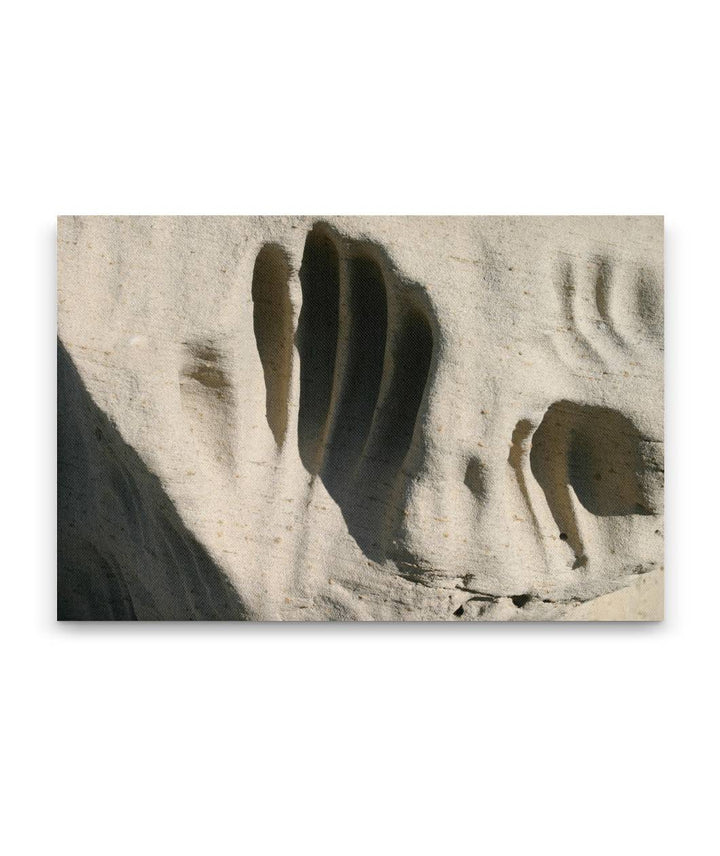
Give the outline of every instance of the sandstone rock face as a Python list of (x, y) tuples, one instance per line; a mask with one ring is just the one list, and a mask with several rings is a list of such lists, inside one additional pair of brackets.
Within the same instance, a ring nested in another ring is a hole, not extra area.
[(58, 229), (59, 321), (59, 617), (68, 618), (323, 620), (656, 620), (663, 616), (663, 223), (656, 217), (62, 217)]

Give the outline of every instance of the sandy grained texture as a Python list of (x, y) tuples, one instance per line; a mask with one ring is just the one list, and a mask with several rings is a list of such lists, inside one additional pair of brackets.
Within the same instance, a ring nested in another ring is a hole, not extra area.
[(60, 370), (59, 375), (59, 616), (66, 618), (203, 618), (407, 620), (656, 620), (662, 617), (663, 529), (663, 226), (661, 218), (61, 217), (58, 228)]

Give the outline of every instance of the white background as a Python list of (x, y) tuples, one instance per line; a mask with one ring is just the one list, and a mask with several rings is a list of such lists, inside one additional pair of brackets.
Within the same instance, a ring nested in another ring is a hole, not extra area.
[[(718, 32), (712, 3), (615, 2), (357, 3), (16, 2), (3, 10), (2, 208), (4, 417), (2, 680), (2, 850), (8, 854), (442, 854), (446, 853), (665, 854), (714, 852), (717, 845), (718, 428)], [(54, 217), (74, 213), (493, 213), (662, 213), (666, 215), (667, 365), (667, 619), (663, 625), (229, 626), (83, 626), (55, 624)]]

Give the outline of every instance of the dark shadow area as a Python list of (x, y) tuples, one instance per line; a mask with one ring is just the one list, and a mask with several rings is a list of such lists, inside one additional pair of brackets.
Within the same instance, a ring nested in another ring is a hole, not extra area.
[(585, 510), (596, 516), (648, 515), (654, 513), (645, 485), (649, 466), (642, 449), (649, 444), (629, 419), (614, 409), (560, 401), (551, 405), (533, 436), (530, 457), (531, 471), (544, 491), (551, 511), (559, 529), (561, 540), (567, 541), (580, 560), (584, 551), (571, 503), (570, 487)]
[(287, 428), (289, 395), (292, 367), (292, 334), (293, 322), (289, 288), (291, 270), (289, 260), (284, 250), (277, 244), (267, 244), (262, 247), (255, 262), (252, 285), (253, 313), (254, 332), (264, 374), (266, 390), (266, 418), (278, 447), (283, 445)]
[(316, 474), (320, 465), (320, 458), (330, 406), (335, 368), (339, 321), (339, 301), (340, 289), (338, 252), (330, 236), (322, 228), (314, 227), (307, 237), (300, 272), (302, 307), (298, 323), (297, 344), (300, 357), (300, 394), (298, 424), (299, 453), (304, 466), (312, 475)]
[(156, 476), (149, 470), (90, 397), (66, 349), (58, 341), (58, 548), (57, 617), (61, 620), (247, 620), (246, 610), (226, 576), (185, 526)]
[[(407, 286), (392, 273), (382, 248), (368, 242), (343, 239), (323, 224), (316, 224), (307, 236), (300, 275), (303, 298), (297, 341), (301, 362), (300, 368), (299, 453), (310, 475), (318, 474), (341, 510), (350, 533), (369, 559), (384, 560), (388, 542), (397, 524), (405, 480), (410, 476), (402, 470), (412, 444), (417, 419), (430, 373), (434, 342), (430, 322), (421, 309), (410, 302)], [(395, 311), (389, 319), (389, 288), (395, 289)]]
[(345, 332), (345, 340), (342, 347), (344, 362), (336, 409), (322, 467), (322, 478), (330, 493), (335, 496), (342, 492), (362, 453), (370, 433), (381, 384), (387, 335), (387, 296), (382, 272), (375, 261), (366, 257), (358, 257), (347, 260), (347, 301), (345, 322), (342, 326)]
[[(417, 463), (410, 454), (421, 405), (429, 379), (433, 350), (433, 337), (429, 321), (416, 307), (405, 305), (399, 318), (389, 333), (387, 370), (389, 374), (382, 399), (378, 404), (372, 431), (358, 471), (358, 482), (361, 514), (355, 519), (346, 514), (346, 520), (352, 519), (355, 532), (351, 531), (370, 558), (381, 561), (391, 548), (394, 536), (402, 525), (407, 485), (413, 477), (410, 462)], [(394, 560), (408, 560), (403, 546), (395, 545), (392, 550)]]
[(477, 499), (481, 500), (485, 498), (486, 488), (485, 469), (481, 460), (477, 457), (473, 456), (468, 461), (466, 468), (464, 479), (464, 483)]
[(388, 393), (380, 411), (376, 433), (373, 439), (373, 451), (376, 458), (396, 471), (400, 468), (410, 448), (417, 418), (429, 375), (433, 349), (433, 337), (429, 322), (423, 313), (408, 306), (391, 341), (392, 355), (391, 368), (392, 374)]

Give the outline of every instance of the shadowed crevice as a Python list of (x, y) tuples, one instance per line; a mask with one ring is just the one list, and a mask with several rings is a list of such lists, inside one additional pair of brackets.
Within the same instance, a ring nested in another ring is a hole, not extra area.
[(612, 315), (612, 302), (614, 271), (610, 260), (604, 257), (598, 257), (595, 261), (596, 268), (595, 273), (595, 298), (597, 310), (600, 318), (604, 324), (608, 334), (618, 345), (623, 346), (622, 339), (616, 329)]
[(249, 615), (229, 580), (184, 524), (158, 480), (91, 398), (63, 344), (58, 341), (58, 547), (57, 614), (59, 620), (246, 620)]
[(287, 429), (289, 394), (292, 369), (292, 338), (293, 320), (289, 289), (291, 269), (287, 253), (277, 244), (265, 244), (259, 252), (255, 263), (252, 282), (253, 320), (256, 342), (263, 369), (266, 389), (266, 418), (278, 447), (283, 445)]
[(322, 471), (323, 480), (331, 494), (340, 493), (344, 488), (362, 453), (370, 432), (380, 389), (385, 355), (387, 328), (387, 296), (385, 284), (379, 265), (371, 258), (360, 256), (348, 259), (345, 267), (347, 275), (346, 298), (340, 329), (344, 359), (331, 435), (325, 453)]
[(338, 252), (331, 238), (323, 228), (316, 226), (309, 233), (306, 242), (300, 272), (302, 304), (297, 333), (297, 345), (300, 357), (300, 395), (298, 421), (298, 437), (299, 453), (304, 466), (312, 475), (316, 474), (321, 463), (320, 456), (323, 447), (332, 394), (338, 337), (340, 284)]
[(374, 443), (380, 458), (396, 470), (400, 468), (411, 446), (417, 419), (430, 372), (433, 350), (433, 336), (430, 324), (425, 314), (413, 307), (409, 307), (402, 318), (392, 344), (392, 379), (381, 412)]
[(297, 338), (300, 361), (300, 399), (298, 435), (300, 458), (310, 475), (319, 475), (325, 487), (340, 508), (349, 531), (368, 558), (384, 561), (398, 526), (413, 458), (410, 454), (431, 369), (434, 344), (429, 308), (423, 306), (417, 285), (400, 278), (383, 248), (371, 241), (346, 239), (326, 224), (317, 223), (307, 235), (300, 274), (303, 302)]

